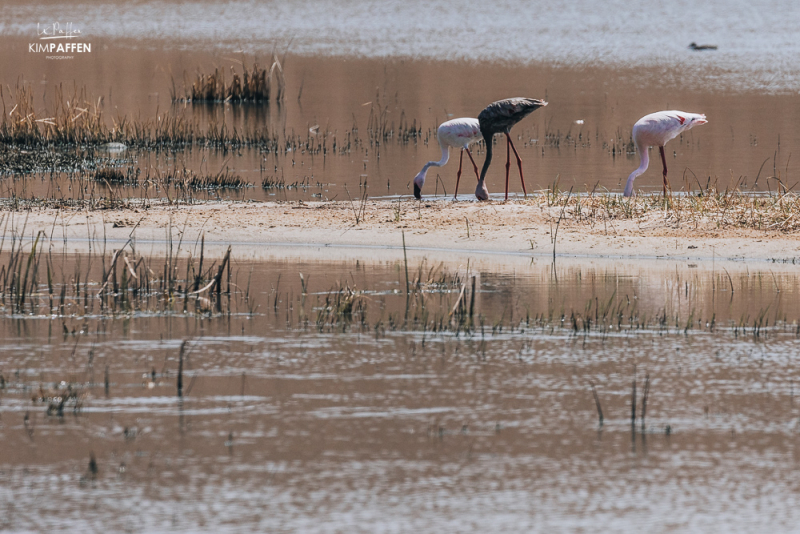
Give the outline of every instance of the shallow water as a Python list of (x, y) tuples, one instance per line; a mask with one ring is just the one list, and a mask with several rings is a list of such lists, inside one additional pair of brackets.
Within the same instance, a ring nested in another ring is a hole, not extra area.
[[(794, 400), (799, 307), (797, 268), (786, 263), (616, 260), (479, 255), (409, 251), (408, 276), (399, 250), (387, 261), (361, 250), (316, 252), (273, 247), (258, 259), (234, 249), (232, 274), (218, 300), (205, 292), (187, 298), (187, 248), (198, 263), (198, 247), (184, 244), (177, 261), (131, 255), (129, 290), (97, 298), (111, 254), (99, 242), (92, 257), (49, 254), (29, 281), (37, 290), (22, 300), (3, 294), (0, 307), (0, 530), (292, 532), (505, 531), (792, 531), (798, 523), (798, 410)], [(477, 115), (490, 101), (522, 94), (551, 102), (514, 128), (529, 191), (550, 187), (619, 192), (639, 158), (623, 149), (635, 119), (660, 108), (704, 112), (711, 121), (666, 146), (674, 190), (735, 186), (758, 192), (793, 186), (799, 171), (796, 91), (800, 83), (796, 4), (787, 2), (566, 3), (316, 2), (84, 2), (79, 21), (73, 8), (18, 2), (4, 5), (0, 70), (7, 112), (13, 105), (7, 92), (17, 84), (33, 88), (38, 117), (50, 116), (56, 85), (84, 88), (109, 121), (125, 116), (145, 120), (176, 113), (199, 125), (276, 132), (279, 141), (325, 142), (330, 152), (191, 149), (106, 153), (80, 147), (63, 151), (152, 176), (182, 167), (210, 175), (226, 168), (254, 186), (240, 191), (196, 192), (193, 201), (220, 197), (247, 200), (341, 200), (367, 192), (370, 198), (410, 196), (410, 181), (425, 161), (440, 158), (432, 132), (446, 118)], [(170, 91), (195, 75), (287, 50), (285, 102), (259, 106), (171, 106)], [(87, 176), (48, 172), (3, 177), (4, 198), (101, 199), (113, 191)], [(91, 55), (55, 62), (26, 52), (39, 20), (79, 23), (94, 46)], [(429, 175), (425, 195), (452, 195), (457, 161)], [(164, 190), (153, 185), (113, 188), (114, 198), (164, 199)], [(366, 127), (371, 112), (384, 112), (393, 135), (374, 143)], [(636, 181), (645, 192), (661, 188), (657, 164)], [(489, 173), (489, 189), (502, 194), (502, 156)], [(206, 252), (205, 285), (222, 256)], [(470, 199), (474, 179), (466, 168), (460, 198)], [(400, 123), (421, 129), (408, 143), (399, 137)], [(686, 50), (690, 41), (720, 46), (713, 53)], [(181, 398), (176, 395), (180, 355), (185, 340)], [(632, 380), (637, 383), (635, 427), (631, 425)], [(596, 387), (604, 418), (601, 426), (591, 387)], [(57, 407), (69, 386), (79, 397)], [(52, 266), (53, 292), (45, 280), (45, 262)], [(515, 175), (511, 175), (512, 195), (522, 191)], [(642, 390), (650, 385), (644, 421)], [(264, 179), (284, 187), (261, 188)]]
[[(488, 3), (471, 0), (456, 3), (444, 1), (356, 2), (345, 0), (314, 0), (299, 7), (292, 1), (259, 2), (240, 0), (219, 5), (213, 2), (138, 1), (122, 3), (96, 0), (84, 3), (79, 17), (71, 8), (13, 2), (6, 8), (0, 30), (4, 36), (36, 36), (37, 24), (72, 21), (88, 37), (113, 41), (134, 41), (140, 48), (159, 48), (168, 42), (189, 51), (209, 46), (224, 51), (241, 49), (248, 53), (263, 53), (274, 46), (282, 49), (290, 43), (293, 52), (304, 56), (393, 58), (503, 62), (520, 64), (547, 63), (569, 66), (602, 65), (625, 68), (644, 66), (666, 67), (676, 74), (669, 84), (694, 87), (712, 84), (718, 88), (791, 92), (800, 86), (800, 47), (795, 37), (800, 8), (795, 2), (776, 0), (717, 0), (701, 3), (684, 0), (667, 4), (650, 0), (633, 6), (620, 0), (598, 4), (589, 0), (550, 2), (522, 2), (507, 0)], [(701, 53), (688, 50), (689, 43), (718, 45), (717, 51)]]
[[(242, 190), (196, 191), (195, 198), (318, 200), (358, 197), (366, 180), (370, 197), (411, 195), (410, 181), (426, 161), (440, 159), (434, 133), (438, 124), (453, 117), (475, 117), (489, 102), (516, 95), (544, 98), (551, 104), (520, 123), (513, 131), (523, 162), (529, 192), (557, 185), (563, 190), (620, 192), (629, 173), (638, 166), (638, 156), (625, 149), (633, 123), (643, 115), (663, 108), (705, 113), (711, 121), (666, 145), (673, 190), (696, 190), (712, 185), (766, 191), (794, 187), (800, 168), (800, 158), (791, 157), (798, 142), (795, 96), (800, 69), (794, 36), (798, 7), (788, 2), (684, 3), (599, 7), (589, 3), (533, 5), (493, 4), (486, 16), (484, 4), (408, 3), (355, 4), (333, 1), (294, 8), (294, 3), (226, 3), (224, 8), (204, 3), (150, 2), (114, 3), (90, 2), (79, 25), (93, 52), (58, 62), (27, 51), (36, 36), (36, 21), (69, 19), (73, 15), (51, 6), (9, 5), (4, 13), (0, 74), (8, 90), (18, 84), (33, 88), (38, 114), (45, 119), (54, 109), (55, 86), (85, 88), (91, 105), (98, 102), (108, 122), (120, 118), (157, 120), (167, 114), (182, 116), (202, 129), (216, 123), (241, 132), (266, 131), (276, 134), (283, 149), (275, 153), (252, 149), (218, 150), (198, 148), (158, 154), (133, 151), (116, 154), (78, 150), (81, 155), (119, 160), (99, 162), (151, 176), (184, 166), (203, 175), (228, 170), (253, 186)], [(240, 62), (269, 61), (273, 50), (285, 59), (286, 97), (281, 106), (204, 105), (171, 106), (172, 85), (180, 96), (197, 72), (240, 70)], [(47, 174), (24, 184), (8, 184), (7, 195), (70, 199), (81, 197), (67, 176)], [(444, 169), (431, 169), (424, 191), (427, 196), (453, 194), (458, 153)], [(167, 198), (158, 187), (117, 187), (114, 195), (135, 198)], [(391, 136), (374, 143), (367, 128), (370, 113), (383, 114)], [(488, 176), (489, 190), (499, 198), (505, 188), (501, 153)], [(645, 192), (660, 190), (659, 170), (655, 164), (635, 184)], [(474, 177), (467, 163), (459, 193), (464, 200), (473, 199)], [(325, 154), (284, 149), (291, 140), (326, 146)], [(719, 45), (717, 51), (693, 52), (685, 47), (692, 41)], [(419, 127), (421, 136), (403, 141), (400, 127)], [(523, 192), (516, 171), (512, 168), (511, 195)], [(111, 195), (103, 182), (91, 183), (95, 196)], [(483, 162), (483, 147), (475, 148), (478, 165)], [(467, 27), (470, 38), (452, 42)], [(279, 186), (262, 189), (265, 180)], [(6, 93), (7, 110), (14, 105)]]
[[(709, 90), (697, 91), (656, 86), (650, 78), (638, 79), (645, 87), (633, 91), (618, 79), (625, 71), (591, 68), (580, 69), (536, 66), (514, 68), (485, 65), (289, 57), (286, 65), (288, 98), (283, 106), (170, 106), (167, 67), (177, 71), (213, 68), (212, 60), (205, 54), (174, 52), (167, 55), (136, 50), (145, 62), (134, 93), (121, 87), (102, 88), (108, 75), (103, 65), (87, 65), (80, 78), (92, 94), (112, 94), (104, 100), (107, 118), (122, 115), (151, 118), (169, 111), (205, 128), (212, 121), (245, 131), (262, 130), (275, 133), (282, 144), (291, 139), (326, 147), (325, 153), (301, 149), (264, 152), (258, 149), (217, 150), (196, 147), (183, 151), (131, 151), (116, 153), (77, 150), (79, 154), (115, 160), (101, 163), (140, 173), (141, 187), (115, 187), (115, 195), (136, 198), (166, 198), (162, 189), (144, 186), (145, 178), (184, 168), (211, 175), (227, 169), (253, 186), (239, 191), (195, 192), (195, 198), (232, 198), (258, 200), (340, 200), (360, 197), (360, 186), (366, 181), (370, 198), (411, 194), (411, 180), (425, 162), (441, 158), (434, 131), (438, 124), (452, 117), (475, 116), (488, 102), (515, 94), (545, 97), (551, 104), (529, 116), (511, 131), (521, 156), (528, 192), (557, 186), (564, 190), (621, 192), (628, 174), (639, 165), (638, 155), (627, 151), (632, 123), (652, 110), (675, 108), (706, 113), (710, 121), (667, 144), (671, 185), (675, 191), (738, 186), (744, 190), (767, 191), (793, 187), (800, 172), (800, 158), (792, 157), (798, 143), (793, 96), (725, 93)], [(8, 182), (6, 187), (21, 197), (72, 198), (81, 197), (67, 176), (47, 173), (19, 182)], [(428, 196), (453, 195), (459, 154), (452, 150), (450, 162), (442, 169), (431, 168), (423, 193)], [(491, 193), (503, 194), (504, 148), (497, 138), (498, 154), (486, 180)], [(660, 191), (661, 176), (657, 150), (652, 150), (652, 168), (637, 180), (636, 187), (646, 192)], [(395, 133), (374, 143), (367, 127), (371, 112), (385, 111), (387, 128)], [(466, 157), (459, 197), (473, 200), (475, 176)], [(421, 128), (420, 136), (405, 142), (399, 135), (400, 124)], [(510, 189), (513, 196), (523, 193), (515, 166), (511, 164)], [(91, 180), (91, 171), (86, 179), (95, 196), (109, 195), (104, 183)], [(49, 72), (44, 88), (73, 74)], [(27, 64), (24, 81), (28, 84), (42, 76)], [(482, 165), (485, 150), (479, 145), (473, 149), (478, 165)], [(106, 60), (112, 63), (125, 60), (118, 50)], [(299, 103), (296, 96), (302, 83), (304, 89)], [(263, 190), (265, 180), (277, 186)], [(152, 72), (151, 60), (158, 64), (158, 72)], [(124, 72), (119, 80), (136, 75)]]
[[(474, 257), (468, 265), (416, 254), (408, 265), (414, 294), (407, 301), (403, 261), (301, 261), (299, 256), (260, 262), (234, 261), (232, 293), (221, 313), (184, 312), (180, 293), (171, 304), (155, 297), (136, 311), (83, 312), (86, 301), (67, 298), (68, 315), (48, 315), (45, 296), (34, 314), (11, 314), (7, 299), (1, 325), (0, 369), (6, 382), (0, 398), (0, 493), (6, 530), (62, 529), (276, 531), (519, 530), (715, 530), (792, 529), (797, 519), (797, 436), (800, 420), (794, 397), (794, 361), (799, 313), (796, 271), (782, 264), (626, 263), (598, 260), (560, 260), (556, 266), (523, 258)], [(349, 286), (359, 292), (353, 317), (318, 322), (330, 290)], [(30, 399), (57, 389), (62, 380), (81, 390), (80, 409), (47, 414), (48, 403)], [(464, 282), (469, 298), (472, 276), (477, 280), (473, 328), (450, 316)], [(178, 358), (182, 341), (188, 340), (183, 378), (185, 397), (176, 398)], [(75, 256), (57, 257), (55, 280), (76, 270)], [(637, 420), (631, 429), (631, 383), (637, 379)], [(645, 376), (651, 380), (644, 424), (640, 419)], [(594, 383), (605, 415), (600, 427), (590, 385)], [(88, 470), (90, 454), (96, 455), (96, 476)], [(252, 304), (242, 299), (247, 286)], [(154, 271), (161, 260), (148, 259)]]

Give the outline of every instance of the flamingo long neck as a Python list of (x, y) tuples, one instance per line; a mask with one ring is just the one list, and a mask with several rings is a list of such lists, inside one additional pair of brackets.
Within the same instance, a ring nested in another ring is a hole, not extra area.
[(625, 187), (624, 196), (628, 197), (632, 195), (634, 182), (635, 178), (644, 173), (649, 165), (649, 146), (641, 146), (637, 138), (635, 141), (635, 145), (640, 154), (641, 160), (640, 166), (630, 174)]
[(492, 159), (493, 147), (493, 134), (488, 137), (484, 136), (485, 143), (486, 147), (486, 152), (484, 164), (481, 171), (480, 177), (480, 181), (484, 180), (486, 175)]
[(426, 163), (422, 169), (421, 173), (426, 174), (428, 169), (432, 166), (441, 167), (447, 163), (449, 159), (449, 148), (440, 144), (440, 147), (442, 151), (442, 155), (440, 161), (430, 161)]

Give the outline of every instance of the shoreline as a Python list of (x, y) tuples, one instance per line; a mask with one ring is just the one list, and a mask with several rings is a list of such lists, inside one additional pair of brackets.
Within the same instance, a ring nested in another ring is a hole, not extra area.
[[(252, 257), (272, 256), (277, 249), (295, 250), (295, 255), (309, 254), (301, 249), (337, 249), (336, 257), (348, 249), (351, 256), (365, 255), (392, 258), (404, 247), (415, 256), (427, 254), (461, 256), (510, 256), (552, 260), (554, 235), (557, 258), (620, 261), (651, 261), (668, 260), (690, 262), (724, 261), (735, 262), (758, 261), (793, 264), (800, 260), (800, 231), (759, 230), (746, 228), (714, 228), (712, 223), (675, 224), (668, 211), (647, 213), (626, 219), (576, 216), (574, 207), (544, 206), (536, 199), (521, 201), (477, 203), (434, 200), (418, 204), (409, 201), (369, 200), (361, 207), (342, 202), (253, 202), (219, 201), (196, 204), (91, 211), (55, 209), (2, 212), (7, 242), (24, 229), (25, 240), (32, 240), (41, 230), (50, 240), (50, 247), (69, 252), (85, 252), (102, 244), (120, 245), (133, 238), (135, 247), (146, 247), (156, 254), (166, 252), (171, 237), (172, 245), (191, 251), (204, 234), (207, 252), (233, 245), (235, 249), (245, 248)], [(357, 225), (354, 216), (360, 208), (362, 213)]]

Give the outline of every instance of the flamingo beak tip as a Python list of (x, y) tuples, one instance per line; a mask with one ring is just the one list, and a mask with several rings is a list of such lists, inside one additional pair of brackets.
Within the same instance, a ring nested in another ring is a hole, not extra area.
[(414, 195), (416, 199), (421, 200), (421, 189), (415, 182), (414, 187)]

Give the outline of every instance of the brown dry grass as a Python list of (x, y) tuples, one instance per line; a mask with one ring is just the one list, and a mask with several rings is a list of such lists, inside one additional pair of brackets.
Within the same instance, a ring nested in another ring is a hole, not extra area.
[(709, 189), (687, 194), (645, 195), (628, 199), (615, 194), (592, 194), (568, 197), (564, 192), (542, 191), (523, 203), (543, 208), (564, 207), (565, 216), (576, 222), (594, 223), (608, 219), (615, 220), (643, 220), (657, 215), (662, 217), (667, 224), (709, 229), (736, 228), (790, 232), (800, 229), (800, 195), (791, 191), (768, 194), (756, 194), (736, 189)]
[(195, 80), (192, 84), (184, 89), (184, 97), (178, 98), (173, 83), (172, 96), (172, 102), (202, 103), (245, 102), (269, 102), (272, 94), (273, 80), (276, 86), (276, 100), (280, 103), (285, 97), (285, 79), (281, 62), (273, 53), (273, 62), (269, 69), (260, 67), (255, 60), (252, 69), (248, 69), (244, 61), (235, 61), (241, 64), (242, 74), (237, 73), (232, 65), (230, 68), (231, 78), (230, 84), (226, 83), (225, 70), (217, 68), (211, 75), (198, 72)]

